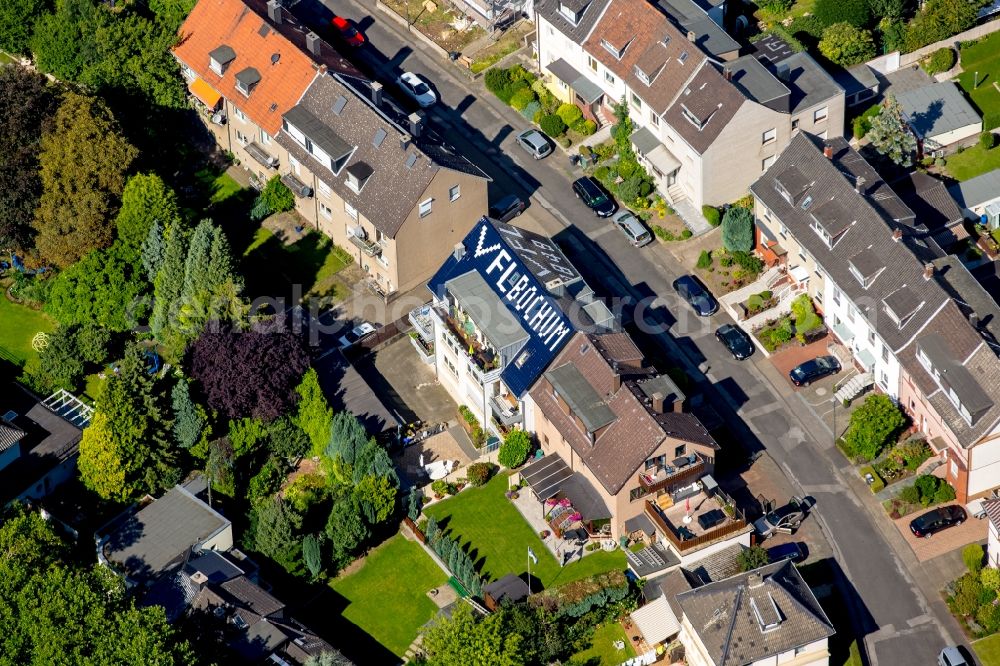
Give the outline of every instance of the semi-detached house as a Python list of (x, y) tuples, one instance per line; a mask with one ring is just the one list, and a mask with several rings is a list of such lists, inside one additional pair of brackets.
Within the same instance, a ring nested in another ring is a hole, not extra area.
[(794, 139), (766, 174), (752, 185), (760, 243), (785, 263), (789, 275), (808, 290), (834, 335), (849, 349), (857, 366), (884, 392), (899, 403), (947, 467), (947, 479), (955, 488), (961, 501), (984, 494), (1000, 485), (1000, 357), (988, 325), (999, 308), (979, 287), (960, 262), (923, 262), (919, 239), (905, 231), (913, 225), (913, 213), (855, 150), (842, 139), (826, 141), (802, 133)]
[(752, 53), (739, 57), (714, 31), (697, 26), (716, 26), (712, 21), (691, 22), (690, 13), (701, 8), (679, 10), (671, 3), (661, 2), (659, 8), (643, 0), (541, 0), (535, 3), (539, 65), (549, 89), (562, 100), (580, 105), (587, 117), (604, 124), (613, 117), (613, 104), (625, 99), (636, 130), (631, 140), (645, 166), (671, 203), (687, 201), (696, 206), (725, 204), (745, 195), (750, 184), (770, 166), (795, 133), (801, 131), (837, 138), (843, 133), (844, 91), (807, 53), (795, 53), (782, 41), (772, 37)]
[(350, 252), (367, 274), (369, 288), (384, 296), (412, 289), (427, 279), (486, 210), (488, 175), (452, 149), (418, 113), (410, 114), (382, 90), (381, 84), (367, 80), (314, 33), (308, 31), (274, 0), (265, 5), (257, 0), (200, 0), (181, 27), (179, 44), (174, 49), (195, 104), (220, 148), (233, 154), (259, 185), (277, 174), (296, 196), (296, 211), (313, 227)]

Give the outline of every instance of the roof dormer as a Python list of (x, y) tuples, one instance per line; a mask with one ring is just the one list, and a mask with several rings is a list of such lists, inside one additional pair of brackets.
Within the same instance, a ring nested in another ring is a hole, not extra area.
[(870, 247), (850, 257), (848, 264), (851, 273), (865, 289), (869, 288), (881, 272), (885, 269), (885, 265), (875, 252)]
[(223, 76), (230, 63), (235, 59), (236, 54), (233, 48), (227, 45), (222, 45), (209, 52), (209, 66), (212, 71), (219, 76)]
[(360, 193), (371, 176), (374, 172), (373, 168), (367, 163), (362, 161), (358, 161), (346, 168), (346, 185), (355, 192)]
[(564, 18), (575, 26), (578, 25), (589, 4), (589, 0), (559, 0), (559, 12)]
[(627, 48), (634, 38), (630, 39), (623, 45), (620, 48), (605, 38), (601, 40), (601, 46), (618, 60), (621, 60)]
[(254, 67), (248, 67), (238, 72), (235, 76), (236, 86), (237, 90), (245, 96), (249, 97), (257, 84), (261, 79), (260, 73)]
[(920, 298), (913, 289), (912, 289), (905, 284), (884, 298), (883, 302), (886, 312), (889, 316), (897, 325), (901, 329), (922, 306), (924, 302)]

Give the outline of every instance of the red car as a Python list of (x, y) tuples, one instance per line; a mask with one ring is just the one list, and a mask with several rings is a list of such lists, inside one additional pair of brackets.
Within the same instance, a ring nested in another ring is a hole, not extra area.
[(362, 46), (365, 42), (365, 36), (358, 30), (354, 26), (348, 19), (334, 15), (331, 22), (333, 26), (338, 32), (341, 38), (348, 44), (355, 47)]

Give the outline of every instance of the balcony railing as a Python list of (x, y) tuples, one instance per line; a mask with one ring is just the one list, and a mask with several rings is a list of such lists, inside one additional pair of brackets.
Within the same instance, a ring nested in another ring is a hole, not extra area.
[(382, 249), (380, 245), (371, 241), (366, 238), (354, 234), (350, 234), (349, 237), (350, 242), (361, 250), (365, 254), (370, 257), (375, 257), (381, 254)]
[(312, 196), (312, 189), (304, 183), (292, 173), (286, 173), (281, 176), (281, 182), (287, 186), (296, 196), (303, 198), (307, 198)]
[(471, 360), (470, 369), (481, 384), (499, 377), (500, 371), (497, 354), (486, 348), (477, 340), (463, 331), (461, 326), (453, 317), (446, 313), (438, 312), (446, 326), (447, 330), (451, 333), (454, 339), (467, 357)]
[(674, 464), (669, 464), (639, 473), (638, 478), (640, 485), (648, 492), (655, 492), (675, 483), (691, 478), (699, 478), (703, 475), (706, 464), (704, 458), (694, 453), (695, 462), (682, 465), (675, 464), (681, 460), (674, 460)]
[(431, 317), (431, 308), (428, 304), (409, 311), (408, 319), (420, 336), (425, 340), (433, 340), (434, 334), (433, 321)]
[(490, 401), (491, 406), (495, 417), (499, 423), (506, 427), (521, 424), (522, 418), (520, 411), (517, 407), (513, 407), (507, 399), (501, 396), (493, 396)]
[(689, 551), (693, 551), (727, 537), (752, 530), (752, 526), (740, 517), (728, 518), (720, 525), (697, 535), (682, 537), (680, 532), (666, 519), (658, 507), (651, 500), (646, 500), (645, 513), (653, 523), (656, 530), (668, 540), (676, 552), (683, 554)]
[(278, 160), (265, 151), (264, 149), (254, 142), (250, 142), (245, 147), (246, 152), (255, 160), (263, 166), (272, 169), (276, 168), (278, 165)]

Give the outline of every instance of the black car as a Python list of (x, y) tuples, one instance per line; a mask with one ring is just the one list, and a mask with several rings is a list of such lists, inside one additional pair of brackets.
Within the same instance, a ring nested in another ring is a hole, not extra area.
[(797, 563), (806, 559), (806, 554), (802, 545), (795, 542), (789, 542), (766, 549), (771, 562), (777, 562), (787, 560)]
[(488, 214), (490, 218), (503, 222), (507, 222), (513, 218), (518, 216), (525, 210), (526, 206), (525, 202), (516, 195), (511, 194), (504, 197), (490, 206)]
[(754, 350), (754, 346), (748, 334), (737, 326), (729, 324), (725, 324), (717, 330), (715, 334), (717, 338), (733, 355), (736, 360), (743, 360), (751, 356)]
[(841, 366), (836, 357), (832, 356), (821, 356), (814, 359), (807, 361), (792, 369), (789, 373), (790, 379), (795, 386), (808, 386), (811, 382), (816, 381), (830, 375), (840, 372)]
[(683, 275), (672, 283), (673, 288), (690, 304), (699, 316), (706, 317), (711, 315), (718, 311), (719, 305), (710, 293), (694, 276), (688, 275)]
[(967, 516), (965, 510), (960, 506), (954, 505), (937, 508), (919, 516), (911, 521), (909, 526), (912, 533), (918, 537), (930, 537), (935, 533), (952, 526), (961, 524), (965, 521)]
[(573, 182), (573, 191), (579, 199), (599, 217), (609, 217), (616, 212), (617, 206), (613, 199), (606, 194), (600, 184), (592, 177), (582, 177)]

